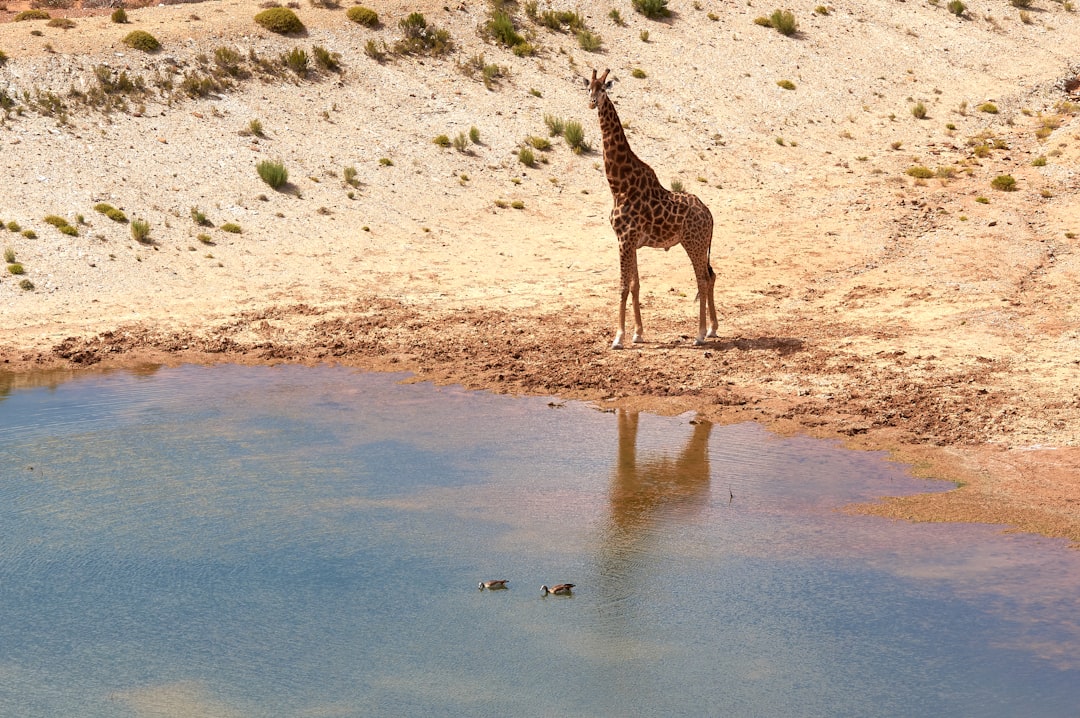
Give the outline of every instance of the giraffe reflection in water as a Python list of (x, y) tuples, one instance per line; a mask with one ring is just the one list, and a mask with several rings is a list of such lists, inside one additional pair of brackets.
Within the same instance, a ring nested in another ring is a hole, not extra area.
[(605, 526), (599, 557), (600, 590), (607, 603), (620, 604), (646, 589), (653, 562), (661, 560), (661, 554), (653, 549), (669, 530), (694, 517), (707, 507), (710, 499), (709, 441), (713, 424), (699, 420), (692, 422), (690, 436), (680, 450), (639, 451), (637, 445), (639, 416), (637, 412), (620, 410), (618, 414), (618, 435), (617, 456), (610, 489), (610, 516)]

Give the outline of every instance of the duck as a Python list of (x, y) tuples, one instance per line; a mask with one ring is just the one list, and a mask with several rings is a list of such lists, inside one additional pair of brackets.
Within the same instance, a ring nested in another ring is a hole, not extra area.
[(542, 594), (545, 596), (549, 594), (560, 595), (571, 595), (572, 591), (576, 584), (568, 583), (562, 583), (554, 586), (550, 588), (546, 585), (542, 585), (541, 588)]
[(479, 589), (482, 590), (486, 589), (491, 590), (496, 590), (507, 589), (508, 579), (500, 579), (498, 580), (493, 580), (481, 581), (479, 584)]

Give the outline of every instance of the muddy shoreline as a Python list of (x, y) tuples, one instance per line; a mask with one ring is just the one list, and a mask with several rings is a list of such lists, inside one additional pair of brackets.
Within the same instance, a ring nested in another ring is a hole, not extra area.
[(331, 363), (374, 371), (408, 371), (418, 380), (511, 394), (545, 395), (667, 414), (692, 411), (716, 423), (758, 422), (777, 432), (838, 439), (851, 448), (888, 451), (894, 460), (911, 463), (917, 475), (958, 483), (956, 490), (845, 507), (846, 511), (913, 521), (944, 521), (1001, 524), (1004, 530), (1030, 532), (1080, 543), (1080, 451), (1069, 448), (1027, 447), (1010, 449), (985, 441), (1003, 404), (990, 401), (984, 383), (964, 391), (913, 383), (904, 373), (875, 370), (851, 361), (844, 364), (849, 390), (844, 394), (776, 391), (774, 375), (797, 371), (805, 380), (851, 358), (803, 338), (795, 325), (757, 336), (723, 336), (698, 349), (685, 337), (614, 352), (608, 347), (610, 330), (602, 316), (462, 309), (439, 317), (397, 301), (373, 299), (335, 307), (279, 306), (242, 313), (227, 321), (203, 328), (168, 329), (136, 323), (86, 336), (73, 336), (48, 346), (0, 346), (1, 382), (9, 388), (44, 379), (49, 383), (85, 372), (183, 363), (306, 364)]

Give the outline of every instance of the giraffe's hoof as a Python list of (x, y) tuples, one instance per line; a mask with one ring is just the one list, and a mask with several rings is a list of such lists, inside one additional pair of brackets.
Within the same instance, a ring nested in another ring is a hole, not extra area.
[(706, 334), (707, 339), (708, 338), (715, 338), (719, 335), (717, 335), (717, 330), (714, 328), (709, 330)]
[(694, 341), (694, 346), (704, 346), (706, 343), (703, 337), (697, 337)]
[(636, 344), (637, 343), (644, 343), (644, 341), (643, 337), (639, 334), (635, 334), (633, 337), (632, 342)]
[(612, 343), (611, 348), (614, 350), (620, 350), (624, 348), (624, 346), (621, 341), (622, 340), (617, 340)]

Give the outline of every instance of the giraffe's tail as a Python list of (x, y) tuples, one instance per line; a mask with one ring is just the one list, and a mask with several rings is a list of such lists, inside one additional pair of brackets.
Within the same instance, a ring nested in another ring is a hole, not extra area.
[[(708, 273), (710, 282), (715, 280), (716, 274), (712, 267), (711, 268), (711, 262), (707, 264)], [(695, 297), (693, 301), (698, 302), (700, 298), (700, 289)]]

